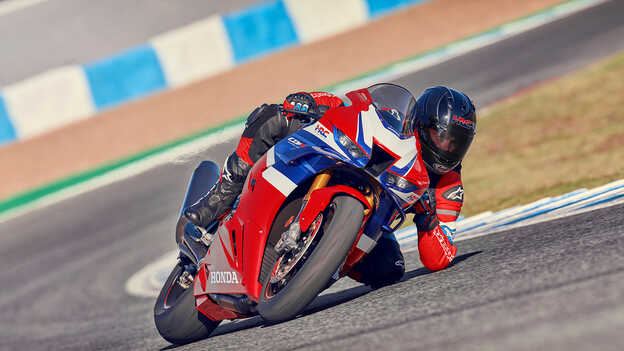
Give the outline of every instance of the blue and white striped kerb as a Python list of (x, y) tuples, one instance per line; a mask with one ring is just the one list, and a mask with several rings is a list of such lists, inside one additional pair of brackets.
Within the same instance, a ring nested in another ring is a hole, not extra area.
[(148, 43), (98, 61), (78, 66), (61, 67), (4, 88), (0, 93), (0, 145), (19, 139), (26, 138), (90, 116), (101, 110), (169, 88), (174, 87), (227, 70), (237, 65), (286, 48), (307, 43), (362, 25), (377, 17), (428, 0), (271, 0), (227, 14), (214, 16), (155, 37)]
[[(457, 233), (456, 238), (466, 238), (527, 225), (556, 217), (571, 215), (610, 203), (624, 201), (624, 179), (622, 179), (590, 190), (586, 189), (581, 189), (553, 198), (548, 197), (528, 204), (507, 209), (494, 213), (490, 211), (467, 218), (461, 218), (456, 222)], [(417, 230), (413, 227), (408, 227), (396, 232), (395, 236), (402, 247), (414, 246), (417, 242)]]

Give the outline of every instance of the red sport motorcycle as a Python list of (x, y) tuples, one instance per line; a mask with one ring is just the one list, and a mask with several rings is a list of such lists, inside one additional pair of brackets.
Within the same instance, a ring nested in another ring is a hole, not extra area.
[[(420, 154), (420, 144), (413, 134), (410, 119), (417, 103), (411, 93), (403, 87), (384, 83), (348, 93), (351, 105), (329, 109), (320, 119), (313, 118), (300, 130), (277, 143), (254, 165), (247, 178), (241, 195), (229, 213), (204, 230), (188, 224), (176, 232), (180, 253), (178, 262), (167, 279), (156, 301), (154, 315), (156, 327), (165, 339), (175, 344), (181, 344), (207, 337), (222, 320), (243, 318), (258, 315), (271, 322), (281, 321), (295, 317), (326, 287), (349, 272), (374, 246), (384, 232), (392, 232), (401, 225), (405, 217), (404, 209), (417, 201), (429, 185), (429, 178)], [(219, 167), (205, 160), (195, 171), (189, 183), (183, 208), (198, 200), (219, 178)], [(300, 116), (311, 117), (302, 112)]]

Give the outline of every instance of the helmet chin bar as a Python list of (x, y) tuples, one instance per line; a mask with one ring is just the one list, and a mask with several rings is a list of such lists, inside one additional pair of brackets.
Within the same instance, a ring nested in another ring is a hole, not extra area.
[(446, 174), (456, 166), (450, 167), (444, 165), (438, 162), (439, 157), (425, 142), (421, 143), (422, 150), (422, 154), (423, 162), (428, 170), (437, 174), (440, 175)]
[(438, 163), (434, 163), (432, 170), (436, 173), (441, 175), (447, 173), (451, 170), (449, 167), (442, 165)]

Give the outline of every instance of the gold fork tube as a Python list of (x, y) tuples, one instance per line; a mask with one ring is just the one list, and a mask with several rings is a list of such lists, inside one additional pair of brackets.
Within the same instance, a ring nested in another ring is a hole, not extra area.
[(306, 202), (310, 199), (311, 193), (315, 190), (325, 187), (328, 183), (331, 177), (331, 171), (327, 170), (326, 170), (321, 173), (317, 175), (312, 184), (308, 192), (305, 196), (304, 198), (304, 202)]

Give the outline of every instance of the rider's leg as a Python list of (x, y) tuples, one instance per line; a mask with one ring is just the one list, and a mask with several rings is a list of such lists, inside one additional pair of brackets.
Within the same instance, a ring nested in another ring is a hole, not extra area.
[(221, 215), (232, 206), (235, 200), (242, 190), (247, 175), (251, 169), (251, 165), (242, 160), (235, 152), (229, 156), (224, 165), (221, 176), (218, 182), (211, 188), (209, 192), (194, 204), (185, 209), (184, 214), (186, 218), (196, 225), (203, 227), (207, 227), (211, 222)]
[(384, 235), (378, 240), (377, 244), (370, 253), (363, 258), (352, 270), (349, 274), (350, 277), (360, 282), (375, 288), (395, 283), (401, 280), (405, 272), (405, 267), (404, 258), (400, 250), (400, 247), (394, 235)]
[(186, 219), (197, 225), (205, 227), (231, 207), (238, 196), (241, 192), (248, 173), (255, 162), (266, 153), (269, 148), (292, 131), (297, 129), (299, 125), (293, 121), (288, 121), (279, 111), (277, 105), (265, 105), (259, 107), (250, 114), (236, 150), (227, 160), (220, 179), (204, 197), (184, 211), (184, 217), (180, 219), (178, 225)]

